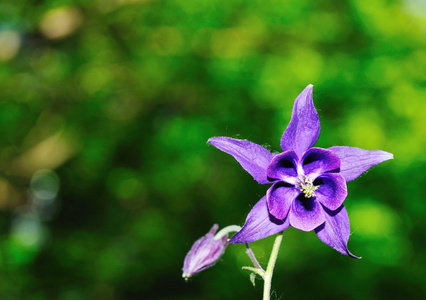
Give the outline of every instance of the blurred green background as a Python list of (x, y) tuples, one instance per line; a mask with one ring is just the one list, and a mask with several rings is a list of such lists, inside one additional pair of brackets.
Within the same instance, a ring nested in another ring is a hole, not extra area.
[[(261, 299), (262, 281), (252, 288), (248, 272), (240, 268), (250, 264), (243, 245), (230, 245), (219, 263), (186, 283), (181, 277), (182, 260), (194, 241), (203, 235), (216, 223), (221, 227), (233, 224), (242, 225), (249, 210), (266, 192), (267, 187), (259, 185), (231, 157), (206, 144), (207, 138), (221, 135), (245, 139), (279, 150), (279, 139), (289, 120), (294, 99), (310, 83), (314, 84), (314, 101), (320, 115), (322, 131), (317, 147), (345, 145), (393, 152), (396, 160), (385, 162), (349, 184), (349, 195), (346, 204), (351, 222), (350, 250), (364, 259), (358, 261), (345, 257), (319, 241), (315, 234), (290, 229), (285, 232), (273, 280), (274, 299), (424, 299), (426, 295), (426, 203), (425, 199), (426, 93), (426, 3), (420, 0), (319, 1), (297, 0), (222, 0), (99, 0), (95, 1), (71, 0), (30, 1), (1, 0), (0, 8), (0, 299), (63, 300), (103, 299)], [(251, 244), (261, 263), (266, 264), (273, 241), (272, 237)]]

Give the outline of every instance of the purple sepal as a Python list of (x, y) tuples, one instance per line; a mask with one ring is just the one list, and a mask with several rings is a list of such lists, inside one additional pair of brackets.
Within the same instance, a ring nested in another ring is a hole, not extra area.
[(320, 132), (320, 123), (318, 114), (313, 103), (313, 85), (310, 84), (297, 96), (293, 108), (291, 119), (281, 138), (281, 147), (283, 151), (292, 150), (296, 153), (299, 158), (301, 158), (305, 152), (315, 144), (318, 139)]
[(227, 137), (212, 137), (207, 142), (220, 150), (233, 156), (249, 174), (251, 174), (255, 180), (261, 184), (267, 184), (271, 183), (267, 177), (267, 168), (272, 159), (273, 155), (264, 147), (247, 140), (240, 140)]
[(262, 239), (266, 237), (283, 231), (289, 227), (289, 222), (287, 217), (283, 220), (279, 220), (270, 215), (268, 211), (266, 200), (266, 196), (263, 196), (254, 206), (249, 213), (245, 223), (242, 229), (238, 232), (230, 239), (230, 243), (239, 243), (250, 242)]
[(393, 154), (384, 151), (378, 150), (366, 150), (359, 148), (355, 147), (343, 146), (334, 146), (334, 147), (327, 148), (332, 151), (339, 157), (341, 164), (340, 168), (340, 172), (344, 177), (347, 182), (355, 179), (372, 167), (378, 164), (387, 160), (393, 159)]
[(339, 252), (350, 257), (359, 259), (361, 257), (358, 257), (349, 252), (347, 245), (350, 233), (349, 218), (346, 210), (343, 205), (337, 210), (331, 211), (324, 207), (323, 206), (325, 219), (325, 223), (314, 229), (319, 239), (329, 246), (333, 248)]
[(213, 239), (218, 227), (216, 223), (209, 232), (204, 236), (199, 239), (195, 242), (186, 256), (184, 261), (183, 272), (183, 277), (186, 279), (203, 270), (213, 265), (223, 254), (228, 243), (227, 240), (227, 235), (217, 240)]

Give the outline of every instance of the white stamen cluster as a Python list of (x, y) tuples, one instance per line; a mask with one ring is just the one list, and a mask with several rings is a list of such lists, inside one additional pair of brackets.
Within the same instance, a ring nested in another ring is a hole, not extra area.
[(305, 197), (308, 198), (314, 197), (315, 195), (314, 191), (318, 189), (318, 186), (314, 186), (312, 180), (307, 177), (305, 177), (303, 181), (301, 179), (299, 182), (298, 188), (299, 188), (301, 192), (303, 192)]

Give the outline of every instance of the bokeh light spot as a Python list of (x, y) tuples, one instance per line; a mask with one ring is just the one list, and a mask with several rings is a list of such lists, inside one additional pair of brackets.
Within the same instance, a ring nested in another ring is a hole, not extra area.
[(382, 237), (387, 235), (394, 234), (399, 220), (395, 213), (391, 209), (384, 205), (365, 201), (358, 203), (352, 207), (350, 215), (351, 223), (354, 224), (354, 228), (356, 228), (356, 233), (364, 235), (371, 237)]
[(183, 36), (178, 28), (162, 26), (153, 30), (148, 38), (148, 42), (153, 52), (159, 55), (164, 56), (170, 56), (175, 55), (179, 53), (183, 44)]
[(45, 202), (51, 202), (56, 196), (59, 189), (59, 178), (56, 173), (48, 169), (38, 170), (40, 171), (35, 172), (31, 180), (30, 185), (32, 191), (38, 200)]
[(56, 39), (63, 38), (69, 35), (75, 31), (81, 24), (83, 19), (81, 14), (76, 8), (70, 7), (63, 7), (59, 8), (53, 9), (45, 13), (40, 23), (40, 30), (47, 38), (52, 39)]
[(107, 84), (112, 80), (112, 76), (110, 71), (106, 68), (102, 67), (98, 67), (86, 66), (82, 71), (81, 79), (80, 81), (81, 85), (85, 91), (91, 94), (96, 92), (103, 88)]
[(47, 234), (45, 229), (42, 225), (37, 219), (29, 217), (23, 216), (17, 216), (12, 224), (11, 233), (12, 238), (20, 245), (24, 247), (33, 247), (37, 248), (41, 247), (47, 238)]
[(341, 129), (349, 144), (350, 145), (357, 145), (357, 147), (368, 149), (380, 149), (384, 148), (385, 138), (381, 124), (380, 126), (381, 118), (375, 111), (369, 110), (364, 111), (359, 111), (349, 116), (346, 127)]
[(20, 34), (16, 31), (12, 30), (2, 30), (4, 31), (0, 31), (0, 61), (5, 61), (9, 60), (15, 56), (18, 52), (21, 44), (21, 38)]

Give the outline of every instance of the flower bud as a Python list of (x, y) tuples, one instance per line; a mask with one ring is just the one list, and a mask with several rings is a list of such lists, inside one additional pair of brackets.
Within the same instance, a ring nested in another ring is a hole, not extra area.
[(220, 237), (218, 234), (215, 239), (215, 234), (218, 228), (216, 223), (212, 228), (207, 234), (196, 241), (193, 245), (191, 249), (186, 256), (184, 261), (183, 272), (183, 277), (186, 281), (190, 277), (199, 272), (213, 265), (223, 254), (228, 243), (227, 238), (227, 234), (222, 235), (219, 231)]

